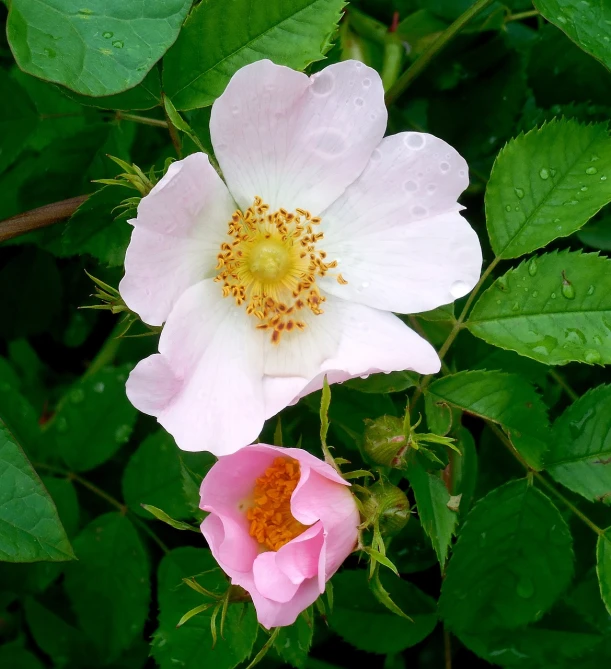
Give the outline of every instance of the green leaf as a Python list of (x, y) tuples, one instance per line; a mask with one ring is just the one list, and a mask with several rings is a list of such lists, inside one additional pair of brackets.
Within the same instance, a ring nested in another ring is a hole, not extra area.
[(557, 481), (591, 501), (601, 500), (611, 505), (611, 385), (602, 385), (591, 390), (571, 405), (554, 423), (550, 447), (545, 459), (547, 468), (551, 476)]
[(578, 46), (598, 60), (611, 70), (611, 5), (605, 0), (595, 0), (591, 2), (585, 2), (581, 0), (533, 0), (533, 4), (545, 18), (566, 33)]
[(130, 195), (127, 189), (107, 186), (93, 193), (76, 211), (69, 220), (62, 235), (62, 256), (89, 254), (107, 266), (112, 267), (123, 265), (126, 250), (130, 240), (132, 229), (126, 219), (133, 213), (115, 209)]
[(400, 392), (417, 385), (419, 375), (413, 372), (405, 371), (400, 372), (382, 373), (373, 374), (359, 379), (352, 379), (344, 382), (344, 386), (358, 391), (363, 393), (380, 394), (385, 394), (395, 392)]
[(194, 517), (190, 501), (186, 498), (184, 492), (185, 473), (182, 461), (186, 461), (189, 469), (195, 469), (202, 477), (216, 460), (210, 453), (187, 453), (179, 451), (173, 438), (163, 430), (159, 430), (145, 439), (130, 459), (124, 471), (122, 485), (124, 498), (129, 507), (137, 514), (150, 519), (150, 514), (142, 508), (142, 504), (152, 505), (162, 509), (172, 518), (183, 519)]
[(293, 625), (280, 628), (279, 633), (275, 640), (274, 647), (279, 656), (292, 666), (301, 669), (306, 666), (314, 632), (314, 622), (311, 615), (306, 616), (304, 611)]
[(389, 593), (392, 599), (412, 620), (401, 617), (391, 612), (376, 599), (369, 588), (366, 570), (343, 570), (333, 578), (334, 594), (334, 607), (329, 617), (329, 623), (332, 629), (346, 641), (360, 650), (375, 653), (397, 653), (418, 643), (427, 637), (433, 630), (436, 625), (437, 619), (434, 600), (425, 594), (412, 584), (389, 573), (381, 574), (382, 585)]
[(187, 110), (211, 105), (222, 92), (233, 74), (242, 67), (262, 58), (268, 58), (279, 64), (301, 71), (313, 61), (320, 60), (327, 50), (345, 4), (344, 0), (268, 0), (264, 3), (257, 0), (233, 0), (229, 3), (214, 1), (202, 2), (193, 9), (175, 45), (168, 52), (163, 63), (163, 80), (164, 90), (178, 110)]
[(597, 564), (596, 568), (598, 577), (601, 595), (607, 609), (611, 616), (611, 528), (607, 528), (602, 536), (600, 535), (597, 542), (596, 557), (597, 555)]
[(473, 334), (496, 346), (511, 350), (549, 365), (561, 365), (571, 361), (585, 362), (589, 364), (607, 364), (611, 362), (611, 261), (595, 254), (583, 254), (579, 252), (554, 252), (527, 260), (500, 278), (479, 297), (466, 325)]
[(0, 103), (0, 174), (15, 161), (26, 146), (26, 142), (36, 126), (37, 117), (28, 96), (18, 83), (11, 79), (5, 70), (0, 70), (0, 88), (3, 93)]
[(509, 142), (496, 159), (486, 191), (486, 219), (492, 247), (496, 255), (503, 258), (515, 258), (544, 246), (558, 237), (564, 237), (578, 230), (611, 199), (611, 142), (606, 125), (581, 125), (575, 121), (563, 119), (545, 125)]
[(161, 105), (161, 82), (159, 68), (155, 67), (147, 73), (143, 81), (135, 87), (114, 95), (98, 97), (92, 97), (76, 93), (68, 89), (62, 89), (63, 94), (69, 98), (84, 105), (106, 109), (127, 111), (132, 110), (146, 110)]
[(581, 242), (590, 247), (598, 250), (611, 251), (611, 216), (605, 215), (598, 220), (592, 221), (589, 223), (576, 234)]
[(448, 566), (439, 602), (439, 611), (449, 628), (457, 633), (479, 633), (497, 628), (514, 628), (535, 620), (551, 606), (568, 585), (573, 575), (572, 539), (565, 521), (549, 499), (525, 480), (510, 482), (494, 490), (476, 504), (466, 518)]
[(531, 467), (541, 470), (543, 456), (548, 443), (549, 423), (546, 407), (533, 387), (522, 376), (493, 371), (478, 370), (461, 372), (437, 380), (430, 385), (428, 392), (438, 402), (446, 402), (467, 412), (499, 424), (508, 432), (515, 447)]
[(450, 494), (443, 482), (437, 475), (427, 472), (415, 459), (409, 465), (405, 473), (413, 489), (416, 501), (416, 508), (422, 527), (431, 540), (439, 562), (443, 566), (446, 560), (448, 550), (457, 525), (458, 514), (449, 508)]
[(128, 518), (118, 513), (110, 513), (99, 516), (86, 527), (74, 541), (74, 549), (78, 560), (65, 569), (65, 588), (82, 629), (108, 663), (117, 658), (140, 636), (149, 613), (150, 589), (150, 569), (147, 553), (135, 529)]
[(191, 0), (157, 0), (153, 3), (127, 3), (120, 0), (88, 0), (86, 8), (76, 10), (71, 0), (12, 0), (7, 25), (7, 37), (18, 65), (22, 70), (46, 80), (62, 84), (78, 93), (93, 96), (106, 96), (124, 91), (139, 83), (175, 40), (191, 4)]
[(13, 643), (0, 646), (0, 666), (8, 668), (21, 669), (44, 669), (44, 666), (35, 655), (27, 650), (16, 645), (16, 643)]
[(184, 522), (175, 520), (162, 510), (151, 505), (143, 504), (142, 508), (159, 520), (169, 525), (175, 529), (184, 531), (186, 530), (195, 532), (199, 534), (199, 528)]
[(22, 450), (12, 438), (7, 429), (0, 425), (0, 560), (11, 562), (62, 561), (74, 559), (74, 553), (58, 516), (56, 507)]
[(452, 410), (448, 404), (443, 402), (437, 402), (430, 393), (425, 393), (425, 413), (428, 426), (432, 433), (443, 436), (447, 435), (452, 426)]
[(230, 585), (209, 551), (190, 547), (182, 547), (172, 551), (163, 558), (159, 567), (158, 577), (159, 607), (159, 626), (154, 635), (152, 650), (153, 656), (162, 669), (173, 669), (178, 666), (188, 669), (200, 669), (207, 666), (216, 669), (232, 669), (251, 655), (258, 627), (252, 604), (230, 604), (227, 611), (223, 635), (218, 634), (214, 649), (210, 624), (212, 611), (202, 612), (177, 629), (176, 624), (186, 612), (206, 602), (203, 596), (185, 585), (182, 579), (197, 575), (198, 582), (209, 590), (222, 594)]
[(74, 384), (62, 400), (49, 432), (69, 468), (75, 471), (86, 471), (98, 466), (113, 456), (116, 452), (130, 437), (138, 413), (125, 396), (125, 383), (130, 366), (117, 367), (108, 367), (82, 379)]

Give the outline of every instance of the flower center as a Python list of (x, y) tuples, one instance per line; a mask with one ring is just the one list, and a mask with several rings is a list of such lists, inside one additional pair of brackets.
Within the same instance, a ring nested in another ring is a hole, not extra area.
[(256, 482), (254, 490), (254, 502), (245, 515), (250, 522), (249, 534), (256, 539), (259, 544), (271, 550), (276, 551), (303, 532), (307, 528), (293, 517), (290, 507), (291, 496), (299, 481), (300, 475), (299, 461), (278, 456), (273, 463)]
[[(257, 196), (252, 206), (244, 212), (237, 209), (228, 225), (229, 242), (222, 243), (218, 259), (216, 281), (223, 284), (223, 295), (234, 299), (237, 306), (245, 306), (247, 313), (257, 319), (256, 329), (270, 330), (272, 343), (278, 343), (283, 333), (305, 329), (304, 309), (315, 315), (323, 314), (322, 305), (325, 299), (318, 290), (315, 280), (337, 266), (337, 261), (325, 262), (326, 253), (317, 247), (324, 234), (314, 230), (321, 220), (301, 208), (292, 213), (282, 208), (270, 214), (268, 206)], [(347, 283), (339, 273), (336, 278), (341, 285)]]

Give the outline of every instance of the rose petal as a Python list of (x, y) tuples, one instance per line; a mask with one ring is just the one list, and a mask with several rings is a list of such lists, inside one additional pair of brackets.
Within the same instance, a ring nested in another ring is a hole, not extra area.
[(372, 69), (356, 61), (347, 61), (331, 65), (310, 78), (289, 68), (276, 65), (268, 60), (261, 60), (242, 68), (232, 77), (225, 91), (213, 104), (210, 127), (213, 146), (232, 195), (243, 208), (250, 206), (255, 196), (259, 196), (274, 210), (282, 207), (289, 210), (304, 208), (316, 215), (335, 200), (364, 168), (372, 152), (382, 138), (385, 130), (387, 117), (382, 84), (379, 75)]

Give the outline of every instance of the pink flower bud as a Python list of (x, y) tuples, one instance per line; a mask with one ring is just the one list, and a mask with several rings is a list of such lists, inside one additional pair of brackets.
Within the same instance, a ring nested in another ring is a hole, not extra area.
[(346, 481), (329, 465), (302, 449), (256, 444), (247, 447), (234, 454), (221, 457), (208, 473), (201, 485), (201, 508), (209, 513), (202, 523), (201, 530), (221, 568), (231, 579), (232, 584), (240, 586), (251, 594), (259, 622), (267, 628), (289, 625), (324, 592), (326, 582), (355, 548), (360, 520), (358, 509)]

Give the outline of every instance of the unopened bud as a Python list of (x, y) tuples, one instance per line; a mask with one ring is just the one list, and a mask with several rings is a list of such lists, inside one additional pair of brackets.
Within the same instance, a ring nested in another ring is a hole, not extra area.
[(387, 415), (368, 422), (364, 432), (364, 450), (367, 455), (374, 463), (392, 467), (401, 467), (408, 449), (406, 437), (404, 431), (403, 420), (397, 417)]
[(381, 534), (385, 536), (396, 534), (405, 526), (409, 519), (410, 513), (410, 504), (404, 492), (397, 487), (385, 481), (380, 480), (367, 488), (368, 496), (363, 503), (363, 515), (370, 525), (377, 519)]

